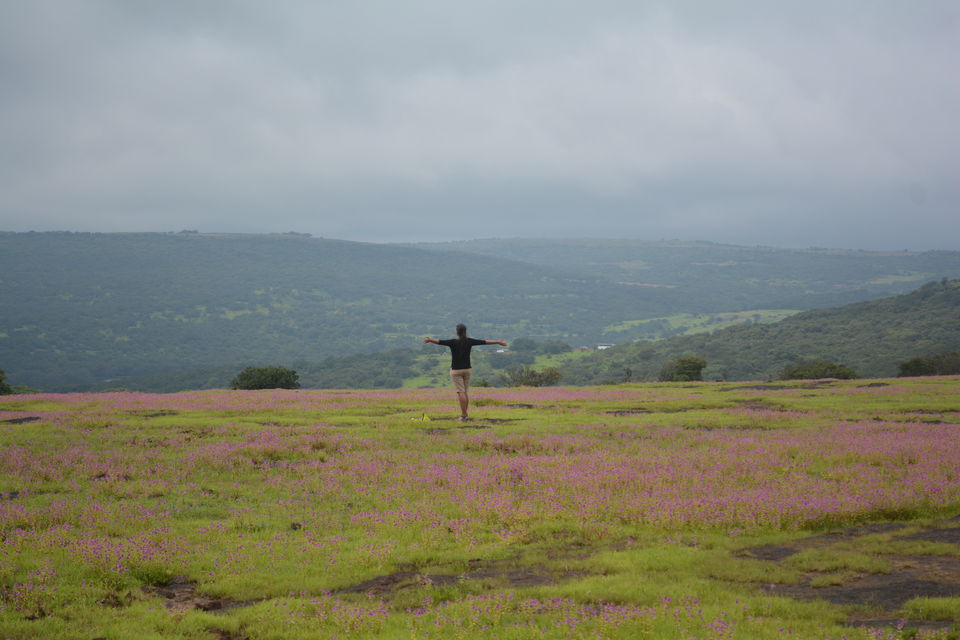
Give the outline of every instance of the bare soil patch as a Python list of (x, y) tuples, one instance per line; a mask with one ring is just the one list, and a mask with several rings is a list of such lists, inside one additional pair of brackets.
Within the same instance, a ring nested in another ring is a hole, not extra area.
[(609, 411), (603, 413), (604, 415), (613, 416), (622, 416), (639, 415), (659, 413), (665, 414), (672, 413), (678, 413), (703, 409), (701, 407), (667, 408), (654, 408), (638, 407), (629, 409)]
[(217, 629), (209, 629), (209, 631), (218, 640), (247, 640), (247, 636), (241, 634), (223, 630)]
[(451, 433), (452, 429), (448, 427), (433, 427), (425, 429), (425, 433), (428, 435), (447, 435)]
[(960, 526), (947, 528), (930, 530), (904, 537), (903, 540), (909, 540), (924, 541), (960, 544)]
[[(960, 557), (953, 555), (885, 555), (891, 566), (890, 572), (882, 574), (854, 575), (840, 584), (825, 586), (815, 586), (811, 583), (819, 575), (815, 572), (806, 572), (797, 584), (769, 584), (762, 588), (770, 594), (800, 599), (822, 599), (835, 604), (857, 606), (857, 611), (850, 614), (848, 621), (851, 625), (870, 626), (883, 626), (902, 624), (913, 627), (934, 628), (948, 627), (956, 623), (921, 620), (899, 620), (897, 611), (909, 600), (916, 597), (960, 597)], [(743, 550), (737, 555), (772, 562), (780, 562), (805, 549), (830, 547), (842, 542), (847, 543), (866, 535), (882, 533), (894, 533), (906, 527), (903, 523), (888, 522), (853, 527), (796, 541), (792, 544), (760, 546)], [(960, 518), (941, 522), (924, 531), (906, 536), (893, 536), (893, 540), (960, 543)]]
[(586, 573), (577, 571), (554, 571), (542, 565), (520, 566), (515, 561), (503, 561), (484, 564), (480, 559), (470, 560), (466, 570), (458, 573), (433, 573), (407, 569), (380, 576), (336, 590), (333, 594), (368, 594), (387, 600), (403, 589), (456, 584), (466, 581), (485, 580), (492, 581), (503, 587), (516, 588), (551, 585), (566, 580), (582, 577)]
[(832, 386), (836, 381), (828, 379), (812, 381), (804, 384), (788, 384), (766, 383), (746, 385), (722, 388), (717, 390), (724, 392), (743, 390), (758, 390), (762, 391), (771, 390), (771, 391), (789, 389), (809, 389), (827, 387)]
[(0, 424), (11, 424), (16, 425), (40, 421), (42, 417), (36, 416), (25, 416), (16, 418), (8, 419), (0, 421)]
[(175, 410), (159, 409), (161, 410), (147, 411), (133, 411), (129, 414), (145, 418), (163, 417), (164, 416), (178, 415), (179, 412)]
[(222, 611), (254, 604), (256, 601), (239, 602), (226, 598), (209, 597), (197, 593), (197, 582), (178, 575), (162, 586), (151, 587), (144, 590), (148, 594), (162, 598), (167, 609), (171, 611), (179, 612), (191, 610), (214, 611)]
[(468, 430), (476, 430), (489, 429), (492, 425), (516, 422), (522, 420), (518, 418), (485, 418), (472, 418), (465, 422), (461, 422), (456, 418), (430, 418), (431, 422), (445, 423), (456, 422), (456, 425), (449, 427), (431, 427), (427, 429), (427, 433), (434, 432), (439, 433), (445, 431), (449, 431), (453, 429)]
[(447, 435), (451, 433), (455, 430), (486, 430), (491, 428), (491, 425), (487, 424), (467, 424), (454, 427), (431, 427), (426, 429), (425, 432), (429, 435)]

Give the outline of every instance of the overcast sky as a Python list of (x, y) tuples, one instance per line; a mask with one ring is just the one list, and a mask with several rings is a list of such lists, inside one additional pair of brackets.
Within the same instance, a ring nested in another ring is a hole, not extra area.
[(323, 237), (380, 242), (508, 237), (597, 237), (703, 240), (751, 245), (869, 249), (960, 249), (960, 4), (954, 0), (671, 0), (542, 0), (349, 0), (0, 0), (0, 230), (308, 232)]

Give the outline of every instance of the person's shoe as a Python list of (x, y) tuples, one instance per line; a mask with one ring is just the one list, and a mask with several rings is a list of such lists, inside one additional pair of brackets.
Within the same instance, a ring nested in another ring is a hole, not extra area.
[(458, 421), (463, 422), (468, 421), (469, 419), (469, 417), (465, 415), (461, 415), (458, 419)]

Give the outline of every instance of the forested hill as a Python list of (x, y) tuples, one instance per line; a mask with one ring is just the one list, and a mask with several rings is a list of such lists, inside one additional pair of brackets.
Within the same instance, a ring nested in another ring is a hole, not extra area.
[(734, 311), (765, 308), (808, 309), (831, 307), (908, 292), (931, 280), (960, 277), (960, 251), (911, 252), (907, 251), (884, 252), (815, 248), (801, 250), (737, 246), (703, 242), (648, 242), (626, 239), (485, 239), (456, 242), (415, 244), (420, 248), (464, 252), (522, 261), (640, 287), (673, 289), (683, 292), (685, 299), (698, 301), (707, 311)]
[(960, 280), (944, 280), (930, 283), (909, 294), (828, 309), (807, 311), (773, 324), (736, 326), (705, 334), (683, 336), (655, 342), (642, 341), (610, 349), (571, 362), (562, 369), (566, 384), (591, 384), (628, 379), (637, 380), (656, 380), (660, 368), (669, 361), (684, 355), (695, 355), (707, 360), (704, 379), (750, 380), (773, 378), (786, 366), (805, 360), (824, 359), (850, 366), (862, 377), (896, 376), (899, 364), (912, 358), (960, 350)]
[(213, 235), (184, 232), (131, 234), (47, 233), (0, 233), (0, 365), (11, 382), (46, 390), (68, 390), (108, 379), (248, 361), (289, 365), (299, 360), (319, 360), (332, 355), (370, 352), (415, 345), (423, 335), (451, 335), (455, 322), (466, 322), (475, 336), (556, 336), (579, 342), (599, 339), (603, 327), (624, 319), (669, 314), (683, 305), (679, 291), (636, 289), (589, 276), (572, 276), (550, 269), (492, 257), (312, 238), (297, 234), (269, 235)]
[(576, 346), (608, 342), (623, 343), (650, 332), (649, 318), (668, 335), (671, 316), (747, 310), (808, 309), (897, 293), (921, 279), (960, 277), (960, 252), (874, 254), (747, 249), (707, 244), (649, 245), (612, 241), (488, 241), (511, 249), (506, 256), (459, 250), (464, 242), (423, 248), (312, 238), (304, 234), (256, 235), (199, 234), (194, 232), (118, 234), (0, 232), (0, 365), (11, 383), (51, 391), (68, 391), (119, 378), (231, 365), (241, 362), (295, 366), (335, 356), (379, 352), (416, 346), (423, 335), (450, 335), (456, 322), (466, 322), (476, 337), (558, 339)]

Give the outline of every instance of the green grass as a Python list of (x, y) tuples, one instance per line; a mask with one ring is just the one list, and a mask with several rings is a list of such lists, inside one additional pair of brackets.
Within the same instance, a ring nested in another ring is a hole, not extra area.
[[(771, 596), (766, 584), (836, 586), (862, 575), (886, 575), (897, 555), (956, 555), (951, 544), (902, 539), (960, 513), (956, 429), (960, 377), (926, 379), (749, 385), (739, 383), (631, 384), (586, 388), (475, 389), (471, 392), (474, 421), (460, 424), (450, 390), (201, 392), (161, 395), (131, 393), (0, 397), (0, 638), (247, 640), (317, 638), (776, 638), (871, 639), (870, 631), (845, 626), (851, 607)], [(903, 522), (903, 529), (805, 549), (778, 563), (743, 556), (745, 548), (797, 543), (820, 531), (894, 518)], [(231, 607), (215, 612), (168, 602), (153, 589), (176, 577), (188, 579), (197, 598), (224, 599)], [(897, 615), (928, 620), (957, 620), (957, 598), (910, 600)], [(29, 415), (35, 422), (8, 422)]]
[(922, 597), (912, 599), (903, 606), (902, 611), (903, 617), (927, 620), (960, 622), (960, 597), (941, 598)]

